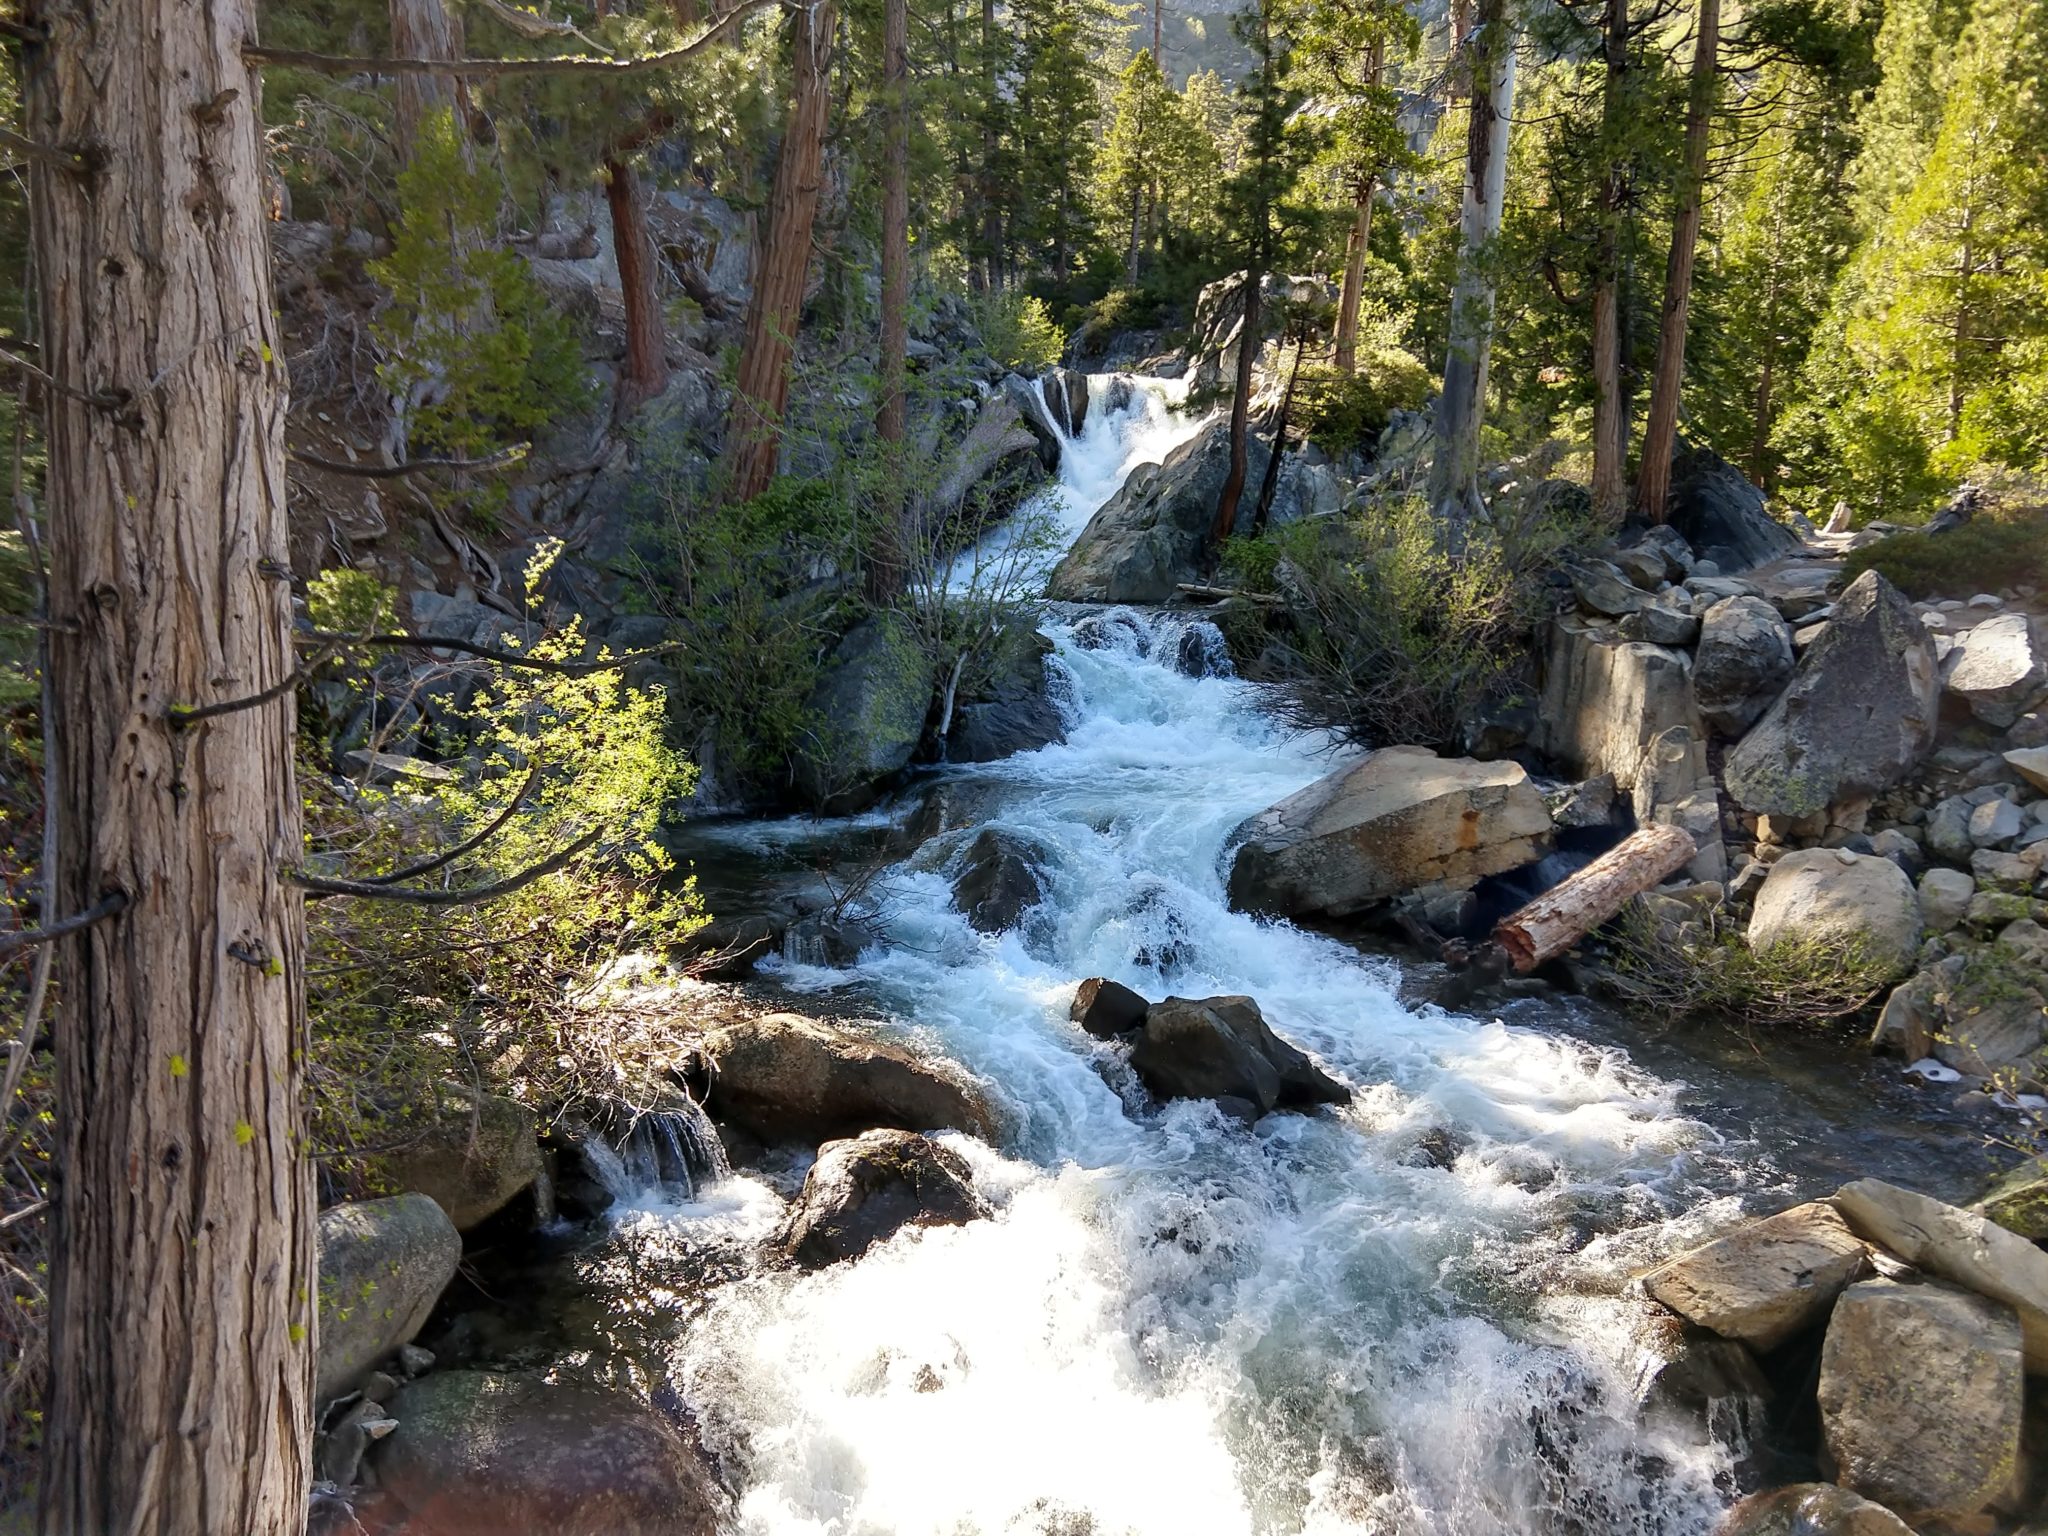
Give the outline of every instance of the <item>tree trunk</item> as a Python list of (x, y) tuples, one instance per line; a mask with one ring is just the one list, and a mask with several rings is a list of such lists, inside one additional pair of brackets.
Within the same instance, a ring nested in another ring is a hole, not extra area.
[(1481, 0), (1475, 45), (1458, 276), (1454, 291), (1443, 384), (1435, 424), (1436, 443), (1430, 490), (1431, 504), (1446, 521), (1446, 543), (1453, 551), (1462, 550), (1467, 520), (1479, 511), (1477, 485), (1478, 457), (1493, 326), (1495, 288), (1486, 257), (1501, 225), (1516, 73), (1515, 38), (1506, 0)]
[(901, 591), (905, 581), (903, 445), (907, 418), (907, 332), (910, 282), (908, 165), (910, 122), (907, 52), (907, 0), (884, 0), (884, 95), (888, 117), (881, 230), (880, 398), (875, 429), (884, 451), (886, 483), (867, 581), (870, 596), (878, 602), (889, 602)]
[(1305, 324), (1297, 329), (1295, 352), (1278, 411), (1278, 416), (1254, 514), (1253, 532), (1256, 536), (1266, 528), (1276, 496), (1302, 358), (1306, 345), (1307, 330)]
[(680, 33), (686, 38), (693, 37), (701, 26), (701, 14), (697, 0), (669, 0), (671, 15)]
[(1163, 0), (1153, 0), (1153, 24), (1152, 57), (1155, 64), (1163, 71)]
[(300, 1090), (306, 1045), (303, 904), (281, 875), (302, 858), (292, 694), (176, 730), (171, 709), (256, 694), (283, 683), (294, 667), (283, 444), (287, 375), (269, 287), (260, 87), (240, 51), (257, 34), (252, 0), (52, 0), (49, 42), (25, 51), (27, 132), (53, 151), (91, 144), (90, 169), (30, 158), (33, 238), (47, 364), (59, 381), (47, 404), (51, 712), (47, 775), (58, 824), (49, 913), (67, 917), (124, 892), (125, 909), (60, 945), (55, 1042), (59, 1142), (49, 1323), (51, 1367), (40, 1518), (46, 1536), (285, 1536), (305, 1528), (317, 1274)]
[(1507, 953), (1516, 972), (1524, 974), (1568, 951), (1586, 935), (1618, 914), (1630, 899), (1669, 878), (1694, 858), (1698, 850), (1693, 836), (1681, 827), (1657, 824), (1640, 829), (1610, 851), (1504, 919), (1494, 930), (1493, 942)]
[(1609, 162), (1605, 173), (1592, 296), (1592, 343), (1595, 392), (1591, 496), (1596, 516), (1618, 523), (1626, 508), (1626, 457), (1629, 435), (1622, 377), (1621, 294), (1621, 234), (1628, 187), (1627, 171), (1619, 158), (1628, 64), (1628, 0), (1608, 0), (1606, 11), (1605, 66), (1602, 135)]
[(665, 325), (656, 279), (656, 258), (647, 222), (644, 198), (631, 167), (618, 159), (605, 160), (606, 192), (625, 314), (626, 357), (617, 400), (622, 416), (666, 390), (669, 374), (665, 353)]
[[(434, 60), (462, 58), (463, 47), (460, 23), (441, 0), (389, 0), (390, 45), (393, 57)], [(444, 110), (453, 114), (459, 138), (466, 146), (468, 139), (457, 80), (452, 76), (403, 73), (394, 76), (396, 147), (401, 166), (411, 162), (420, 126), (434, 114)]]
[(997, 72), (997, 25), (995, 0), (981, 0), (981, 34), (984, 57), (983, 136), (983, 156), (981, 190), (982, 215), (981, 236), (986, 267), (985, 286), (990, 293), (1002, 287), (1003, 234), (999, 177), (999, 138), (995, 113), (999, 99)]
[(1699, 0), (1698, 31), (1691, 68), (1680, 203), (1672, 231), (1651, 400), (1639, 470), (1636, 509), (1654, 524), (1665, 521), (1686, 350), (1689, 305), (1697, 242), (1703, 216), (1703, 199), (1717, 81), (1720, 0)]
[(760, 250), (725, 450), (728, 500), (741, 503), (764, 492), (776, 475), (783, 416), (788, 402), (794, 341), (798, 330), (823, 169), (823, 145), (829, 106), (829, 70), (834, 24), (833, 0), (821, 0), (814, 8), (796, 8), (792, 49), (794, 57), (793, 103), (782, 141), (772, 190), (767, 233)]
[(1208, 539), (1210, 549), (1219, 548), (1233, 531), (1248, 469), (1249, 400), (1254, 368), (1259, 349), (1261, 294), (1264, 276), (1257, 254), (1247, 270), (1243, 315), (1230, 421), (1230, 467), (1218, 501)]
[[(1337, 370), (1347, 375), (1356, 372), (1356, 343), (1365, 263), (1368, 250), (1377, 180), (1377, 165), (1367, 168), (1358, 184), (1353, 224), (1347, 242), (1347, 258), (1335, 341)], [(1376, 37), (1370, 46), (1367, 69), (1367, 86), (1376, 88), (1381, 84), (1384, 70), (1384, 41)]]
[(1140, 268), (1142, 216), (1142, 187), (1134, 185), (1131, 192), (1130, 203), (1129, 236), (1126, 263), (1126, 286), (1136, 287)]

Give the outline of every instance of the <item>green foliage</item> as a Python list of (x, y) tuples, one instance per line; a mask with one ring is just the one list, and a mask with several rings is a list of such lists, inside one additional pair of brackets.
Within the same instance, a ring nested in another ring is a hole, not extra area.
[(1356, 373), (1344, 374), (1328, 363), (1303, 364), (1297, 383), (1296, 409), (1311, 441), (1333, 455), (1356, 449), (1371, 451), (1395, 410), (1412, 410), (1421, 407), (1435, 389), (1435, 381), (1421, 362), (1399, 347), (1383, 345), (1361, 350)]
[(976, 325), (989, 356), (1008, 369), (1035, 369), (1058, 365), (1066, 351), (1067, 334), (1054, 319), (1048, 305), (1038, 296), (1013, 289), (978, 296), (973, 306)]
[(391, 302), (376, 322), (375, 333), (386, 357), (379, 374), (394, 394), (414, 404), (410, 433), (415, 441), (459, 456), (476, 456), (582, 405), (590, 390), (575, 339), (565, 319), (548, 303), (521, 257), (496, 243), (500, 190), (494, 178), (470, 164), (451, 115), (443, 111), (422, 124), (414, 159), (397, 177), (402, 220), (391, 255), (371, 265), (372, 274), (391, 289)]
[(1671, 1020), (1710, 1017), (1770, 1028), (1815, 1028), (1857, 1015), (1881, 996), (1895, 973), (1866, 939), (1804, 936), (1787, 939), (1760, 953), (1749, 948), (1739, 925), (1721, 908), (1675, 912), (1683, 903), (1637, 898), (1610, 930), (1608, 954), (1599, 974), (1604, 987), (1633, 1007)]
[(1849, 554), (1842, 579), (1849, 582), (1867, 570), (1876, 570), (1908, 596), (1918, 599), (1961, 598), (2020, 585), (2048, 586), (2048, 506), (2015, 504), (1986, 511), (1961, 527), (1938, 533), (1917, 531), (1895, 534)]

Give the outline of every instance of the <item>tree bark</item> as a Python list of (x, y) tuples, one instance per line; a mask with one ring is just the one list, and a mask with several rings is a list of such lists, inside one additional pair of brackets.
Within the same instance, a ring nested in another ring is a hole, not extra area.
[(1243, 319), (1236, 367), (1230, 423), (1230, 467), (1220, 494), (1207, 542), (1212, 550), (1220, 547), (1233, 531), (1248, 471), (1249, 398), (1259, 346), (1261, 295), (1264, 274), (1257, 255), (1247, 269)]
[(981, 168), (981, 239), (985, 264), (984, 290), (993, 293), (1003, 287), (1003, 227), (998, 165), (999, 145), (996, 116), (998, 97), (997, 40), (998, 36), (995, 0), (981, 0), (981, 38), (983, 53), (983, 162)]
[(1516, 972), (1525, 974), (1569, 950), (1588, 933), (1617, 915), (1630, 899), (1670, 877), (1694, 858), (1698, 850), (1693, 836), (1681, 827), (1658, 824), (1642, 828), (1611, 850), (1503, 920), (1494, 931), (1493, 942), (1507, 953)]
[[(92, 148), (87, 171), (31, 158), (32, 223), (46, 359), (59, 384), (47, 406), (51, 711), (47, 786), (58, 818), (49, 911), (63, 916), (125, 892), (122, 913), (60, 943), (55, 1020), (59, 1152), (49, 1323), (52, 1366), (39, 1520), (46, 1536), (285, 1536), (305, 1528), (317, 1287), (313, 1191), (300, 1107), (305, 1033), (303, 904), (280, 876), (303, 856), (293, 765), (292, 628), (283, 441), (287, 376), (269, 288), (260, 88), (241, 51), (256, 35), (253, 0), (53, 0), (36, 15), (50, 39), (24, 53), (28, 134), (41, 145)], [(178, 729), (171, 710), (276, 689), (270, 702)]]
[(791, 362), (801, 311), (823, 169), (823, 144), (829, 108), (829, 70), (834, 24), (833, 0), (795, 10), (793, 104), (782, 142), (772, 191), (767, 234), (760, 250), (725, 450), (728, 500), (739, 503), (763, 493), (774, 479), (791, 379)]
[(1629, 178), (1620, 157), (1628, 63), (1628, 0), (1607, 0), (1605, 30), (1605, 78), (1602, 131), (1603, 146), (1609, 158), (1605, 174), (1592, 295), (1592, 343), (1595, 392), (1591, 496), (1595, 515), (1618, 523), (1626, 507), (1626, 456), (1629, 434), (1622, 378), (1621, 291), (1621, 233)]
[(1304, 324), (1297, 329), (1294, 354), (1278, 410), (1278, 416), (1254, 514), (1253, 532), (1256, 536), (1266, 528), (1276, 496), (1303, 354), (1306, 348), (1307, 328)]
[(1446, 545), (1454, 551), (1462, 551), (1468, 519), (1479, 511), (1477, 484), (1479, 446), (1493, 326), (1495, 284), (1487, 260), (1501, 224), (1516, 74), (1515, 36), (1506, 0), (1481, 0), (1474, 46), (1458, 278), (1453, 295), (1449, 338), (1434, 433), (1436, 441), (1430, 488), (1430, 502), (1446, 523)]
[(1650, 406), (1639, 467), (1636, 501), (1637, 510), (1653, 524), (1665, 521), (1683, 377), (1695, 256), (1701, 225), (1713, 113), (1717, 92), (1720, 0), (1699, 0), (1697, 34), (1690, 76), (1680, 203), (1671, 237)]
[[(1347, 242), (1347, 258), (1335, 340), (1335, 360), (1337, 369), (1346, 375), (1356, 372), (1356, 343), (1366, 257), (1368, 253), (1378, 166), (1368, 166), (1358, 184), (1353, 224)], [(1384, 40), (1375, 37), (1370, 48), (1367, 71), (1367, 86), (1376, 88), (1381, 84), (1384, 70)]]
[[(390, 49), (394, 57), (428, 60), (459, 59), (464, 54), (460, 23), (441, 0), (389, 0)], [(460, 139), (466, 146), (468, 139), (455, 76), (401, 74), (395, 77), (395, 124), (399, 164), (410, 164), (421, 125), (434, 114), (444, 110), (453, 114)]]
[(908, 170), (910, 119), (907, 49), (907, 0), (884, 0), (884, 93), (889, 124), (884, 169), (881, 242), (880, 389), (876, 431), (886, 456), (884, 502), (868, 574), (869, 596), (887, 603), (901, 591), (906, 578), (903, 522), (905, 513), (903, 448), (907, 418), (907, 332), (910, 282)]
[(656, 257), (648, 226), (644, 198), (632, 168), (621, 160), (608, 158), (603, 164), (616, 260), (624, 303), (626, 354), (618, 401), (621, 415), (660, 395), (668, 385), (669, 373), (665, 352), (665, 325), (656, 279)]

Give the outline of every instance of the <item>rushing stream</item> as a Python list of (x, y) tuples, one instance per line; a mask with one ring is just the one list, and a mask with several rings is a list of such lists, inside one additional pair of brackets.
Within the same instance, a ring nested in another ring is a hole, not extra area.
[[(783, 965), (781, 986), (876, 1017), (982, 1077), (1011, 1122), (1000, 1152), (957, 1140), (996, 1216), (967, 1226), (908, 1233), (855, 1263), (803, 1275), (734, 1263), (676, 1329), (663, 1364), (742, 1484), (742, 1527), (756, 1533), (1116, 1536), (1221, 1533), (1706, 1533), (1731, 1496), (1740, 1437), (1636, 1409), (1645, 1312), (1620, 1281), (1745, 1203), (1789, 1199), (1801, 1176), (1773, 1146), (1686, 1100), (1687, 1087), (1567, 1028), (1558, 1004), (1536, 1020), (1459, 1017), (1398, 1002), (1393, 962), (1227, 907), (1221, 856), (1233, 827), (1332, 767), (1326, 742), (1285, 732), (1261, 712), (1255, 687), (1226, 675), (1185, 676), (1176, 618), (1049, 613), (1069, 742), (991, 765), (939, 770), (958, 828), (885, 875), (873, 898), (886, 940), (849, 971)], [(1150, 1106), (1115, 1052), (1067, 1022), (1076, 980), (1112, 976), (1152, 996), (1251, 993), (1274, 1025), (1356, 1089), (1351, 1108), (1240, 1125), (1201, 1101)], [(1144, 386), (1121, 411), (1093, 411), (1049, 510), (1069, 537), (1138, 460), (1158, 457), (1192, 429)], [(612, 1216), (618, 1241), (738, 1251), (773, 1228), (781, 1200), (741, 1173), (681, 1204), (652, 1192)], [(983, 937), (950, 904), (947, 858), (992, 824), (1042, 849), (1047, 896), (1015, 932)], [(767, 854), (805, 823), (725, 828), (726, 846)]]

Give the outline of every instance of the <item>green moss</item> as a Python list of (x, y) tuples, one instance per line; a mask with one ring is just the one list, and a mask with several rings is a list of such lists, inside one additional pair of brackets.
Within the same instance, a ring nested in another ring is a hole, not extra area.
[(2037, 1157), (2002, 1174), (1989, 1186), (1976, 1208), (1996, 1223), (2033, 1241), (2048, 1242), (2048, 1157)]

